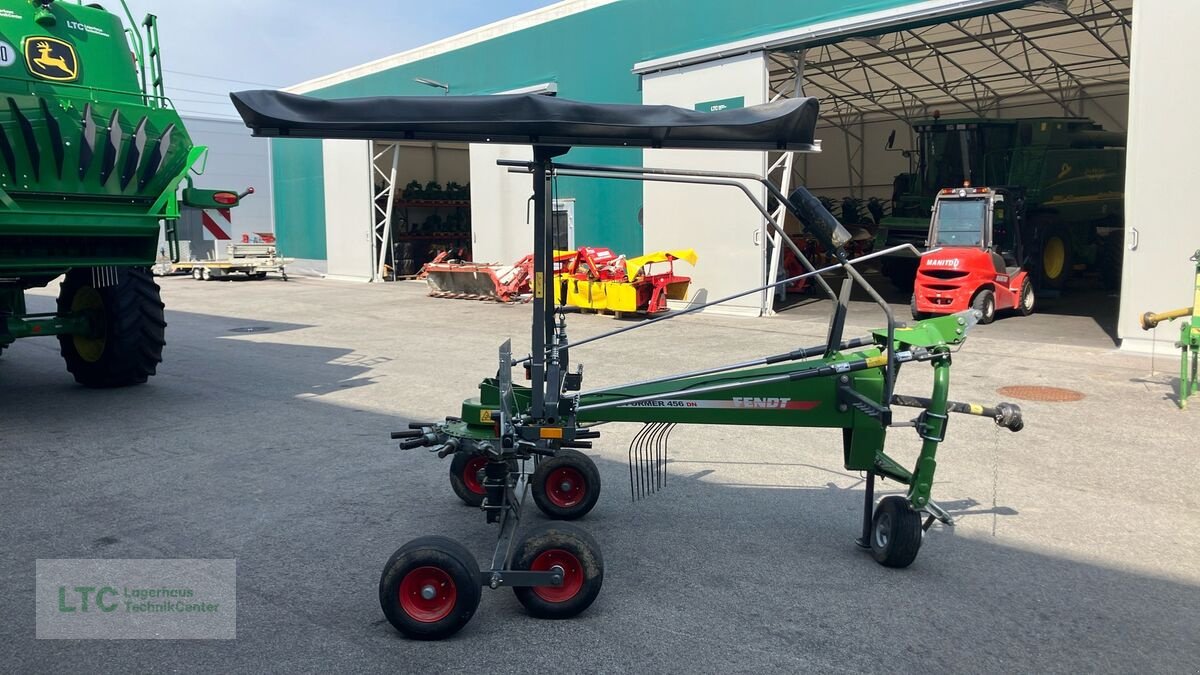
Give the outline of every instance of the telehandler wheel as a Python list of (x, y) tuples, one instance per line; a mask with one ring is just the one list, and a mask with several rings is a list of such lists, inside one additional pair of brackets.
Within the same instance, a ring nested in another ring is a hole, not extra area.
[(1032, 283), (1028, 278), (1023, 281), (1018, 302), (1017, 309), (1022, 316), (1028, 316), (1032, 314), (1034, 310), (1035, 300), (1035, 294)]
[(89, 316), (94, 330), (91, 335), (58, 335), (61, 352), (68, 370), (80, 385), (97, 388), (119, 387), (146, 382), (162, 359), (166, 323), (159, 288), (147, 268), (119, 268), (115, 270), (117, 284), (98, 288), (92, 286), (92, 269), (79, 267), (68, 272), (61, 286), (57, 304), (58, 313), (84, 312)]
[(996, 312), (995, 295), (993, 290), (985, 288), (979, 291), (972, 301), (971, 308), (981, 313), (980, 323), (985, 324), (989, 324), (993, 322)]
[(594, 601), (602, 588), (604, 567), (599, 547), (589, 534), (580, 528), (564, 523), (545, 523), (527, 531), (516, 546), (512, 567), (516, 570), (551, 571), (557, 567), (563, 575), (562, 586), (513, 587), (515, 595), (532, 617), (548, 619), (567, 619), (585, 611)]
[(918, 311), (917, 306), (917, 300), (915, 292), (911, 297), (910, 302), (910, 308), (912, 317), (915, 321), (919, 321), (925, 319), (925, 314)]
[(904, 497), (894, 495), (883, 498), (876, 506), (872, 524), (870, 547), (873, 558), (883, 566), (895, 568), (904, 568), (910, 565), (917, 556), (922, 541), (923, 531), (920, 513), (913, 509)]
[(397, 550), (386, 563), (380, 580), (379, 597), (381, 607), (389, 623), (407, 637), (424, 640), (442, 639), (459, 631), (473, 617), (481, 598), (479, 567), (473, 555), (457, 542), (441, 536), (428, 536), (412, 540)]
[(532, 476), (531, 492), (535, 503), (546, 516), (558, 520), (572, 520), (580, 518), (592, 510), (598, 500), (601, 486), (600, 475), (595, 463), (584, 453), (571, 449), (558, 449), (554, 457), (540, 460)]
[(455, 494), (467, 505), (475, 507), (482, 505), (486, 493), (482, 483), (481, 473), (488, 463), (486, 457), (477, 453), (459, 452), (454, 455), (449, 471), (451, 486)]

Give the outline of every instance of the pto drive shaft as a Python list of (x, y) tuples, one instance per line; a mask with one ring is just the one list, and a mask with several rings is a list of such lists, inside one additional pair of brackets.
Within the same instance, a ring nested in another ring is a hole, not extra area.
[[(1021, 411), (1018, 405), (1010, 403), (1000, 403), (993, 407), (977, 404), (948, 401), (946, 405), (948, 412), (992, 418), (998, 426), (1017, 432), (1023, 428), (1023, 419)], [(891, 404), (908, 407), (927, 408), (931, 403), (930, 398), (900, 395), (893, 395)]]

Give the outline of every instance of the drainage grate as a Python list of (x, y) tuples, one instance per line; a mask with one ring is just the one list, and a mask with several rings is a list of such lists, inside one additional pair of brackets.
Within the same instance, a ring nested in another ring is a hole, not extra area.
[(1062, 388), (1045, 386), (1025, 385), (1003, 387), (997, 390), (1000, 395), (1024, 400), (1044, 402), (1070, 402), (1082, 400), (1086, 396), (1078, 391)]
[(237, 327), (229, 329), (229, 332), (244, 333), (253, 333), (270, 331), (272, 327), (266, 326), (245, 326), (243, 327)]

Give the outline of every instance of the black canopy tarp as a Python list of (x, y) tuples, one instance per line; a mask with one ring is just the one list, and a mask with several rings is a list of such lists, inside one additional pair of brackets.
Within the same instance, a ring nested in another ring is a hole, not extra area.
[(266, 90), (231, 93), (234, 106), (256, 136), (277, 137), (482, 142), (561, 146), (614, 146), (658, 148), (813, 151), (818, 104), (814, 98), (787, 99), (751, 107), (714, 112), (699, 112), (671, 106), (585, 103), (535, 94), (482, 96), (386, 97), (328, 100)]

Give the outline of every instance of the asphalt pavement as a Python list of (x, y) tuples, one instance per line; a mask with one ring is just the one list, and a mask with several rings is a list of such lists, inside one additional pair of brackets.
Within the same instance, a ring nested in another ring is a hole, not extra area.
[[(54, 339), (21, 340), (0, 356), (0, 507), (6, 551), (0, 563), (6, 605), (0, 619), (0, 663), (7, 672), (113, 671), (264, 672), (1014, 672), (1195, 672), (1200, 656), (1200, 543), (1196, 535), (1200, 404), (1183, 413), (1174, 406), (1174, 354), (1150, 358), (1117, 352), (1101, 323), (1082, 316), (1076, 329), (1011, 317), (977, 328), (953, 362), (952, 398), (994, 404), (1001, 386), (1062, 386), (1085, 395), (1070, 404), (1021, 401), (1027, 427), (1016, 435), (977, 418), (954, 418), (940, 453), (934, 497), (959, 520), (955, 528), (934, 525), (909, 569), (884, 569), (853, 545), (861, 514), (862, 478), (842, 470), (838, 431), (745, 427), (679, 427), (671, 438), (666, 489), (638, 502), (630, 500), (627, 452), (637, 425), (609, 424), (592, 452), (604, 481), (599, 506), (580, 522), (602, 546), (606, 569), (603, 592), (587, 613), (565, 622), (530, 619), (509, 590), (486, 591), (474, 620), (454, 638), (433, 644), (405, 640), (384, 619), (376, 597), (380, 569), (394, 549), (417, 535), (442, 534), (462, 542), (482, 561), (489, 557), (496, 530), (451, 494), (445, 461), (423, 451), (398, 451), (387, 434), (412, 420), (449, 416), (496, 367), (496, 348), (510, 336), (518, 353), (528, 349), (529, 306), (427, 298), (420, 284), (363, 285), (312, 279), (217, 282), (164, 278), (169, 340), (159, 372), (147, 385), (105, 392), (77, 387), (65, 371)], [(224, 641), (35, 640), (33, 588), (37, 558), (233, 558), (237, 560), (237, 639)], [(578, 349), (572, 360), (585, 365), (585, 388), (739, 360), (821, 342), (828, 310), (806, 303), (799, 311), (768, 319), (692, 315)], [(928, 394), (932, 369), (915, 363), (901, 372), (901, 393)], [(571, 337), (584, 337), (618, 325), (612, 317), (581, 315), (570, 318)], [(920, 441), (910, 428), (889, 435), (894, 455), (911, 464)], [(857, 302), (846, 334), (856, 335), (880, 323), (865, 304)], [(31, 310), (52, 308), (52, 291), (31, 298)], [(898, 485), (884, 482), (880, 494), (899, 493)]]

